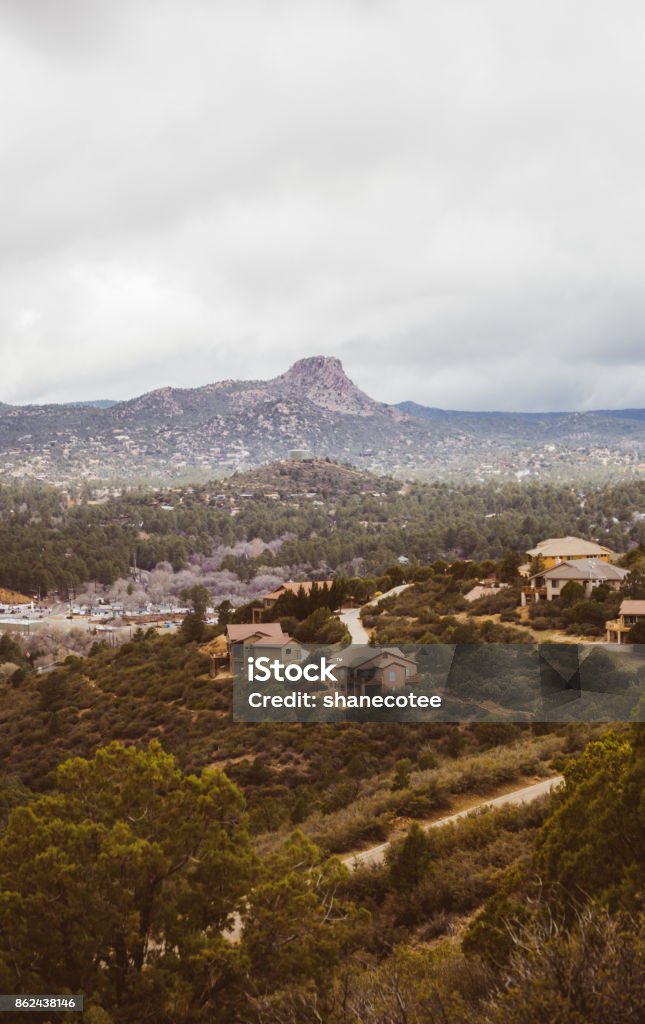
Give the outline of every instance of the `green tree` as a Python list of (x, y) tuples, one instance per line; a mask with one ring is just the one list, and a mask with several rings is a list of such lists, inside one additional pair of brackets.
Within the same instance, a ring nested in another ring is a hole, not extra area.
[(514, 867), (466, 933), (463, 944), (465, 951), (481, 953), (488, 961), (500, 966), (508, 963), (515, 946), (514, 933), (535, 923), (535, 909), (539, 904), (563, 927), (573, 927), (584, 905), (594, 901), (613, 912), (636, 914), (641, 909), (645, 875), (642, 853), (645, 843), (643, 816), (643, 793), (645, 789), (645, 733), (636, 726), (630, 737), (624, 734), (609, 735), (589, 743), (579, 757), (571, 760), (564, 770), (565, 782), (553, 796), (554, 809), (539, 835), (532, 862)]
[(229, 599), (225, 599), (218, 604), (217, 609), (219, 625), (226, 627), (230, 622), (233, 611), (233, 607)]
[[(247, 833), (242, 796), (221, 772), (204, 771), (201, 776), (184, 776), (156, 741), (144, 752), (115, 743), (98, 751), (92, 762), (76, 757), (58, 768), (54, 792), (13, 810), (0, 844), (0, 986), (4, 992), (39, 991), (66, 992), (84, 991), (88, 998), (126, 1022), (203, 1020), (194, 1001), (203, 997), (204, 961), (209, 961), (212, 986), (235, 977), (237, 952), (221, 935), (253, 878), (254, 862)], [(207, 1020), (229, 1020), (213, 1013)]]
[(520, 564), (522, 564), (522, 558), (518, 553), (509, 550), (505, 554), (503, 558), (499, 563), (499, 576), (502, 581), (511, 583), (516, 581)]
[(412, 763), (409, 758), (404, 758), (397, 761), (395, 765), (395, 772), (393, 778), (391, 787), (393, 791), (406, 788), (410, 785), (410, 778)]
[(633, 599), (645, 599), (645, 570), (640, 567), (634, 567), (624, 580), (621, 586), (621, 593), (626, 597)]
[(346, 627), (337, 616), (332, 615), (327, 607), (321, 607), (314, 611), (297, 625), (294, 631), (294, 637), (302, 643), (309, 643), (328, 644), (341, 642), (350, 639), (348, 631)]
[(589, 743), (581, 755), (565, 768), (565, 786), (556, 796), (555, 811), (545, 826), (538, 848), (536, 867), (544, 881), (557, 887), (563, 897), (573, 902), (593, 896), (601, 897), (611, 907), (634, 911), (645, 882), (645, 866), (642, 855), (645, 844), (645, 823), (643, 817), (643, 793), (645, 789), (645, 734), (635, 726), (631, 739), (619, 734)]
[(195, 615), (204, 619), (208, 608), (212, 600), (210, 592), (204, 585), (196, 585), (191, 588), (185, 589), (181, 591), (181, 598), (192, 605), (192, 609)]
[(192, 611), (186, 614), (181, 625), (181, 631), (184, 638), (187, 642), (200, 642), (204, 639), (206, 631), (206, 613), (211, 600), (211, 595), (206, 587), (199, 585), (182, 591), (180, 596), (192, 605)]
[(243, 949), (249, 959), (251, 983), (259, 993), (294, 986), (313, 981), (324, 988), (328, 986), (330, 969), (340, 961), (362, 917), (339, 893), (348, 878), (348, 869), (336, 858), (325, 858), (319, 849), (297, 830), (278, 851), (266, 860), (261, 878), (249, 896), (243, 934)]
[(578, 602), (583, 601), (585, 594), (584, 589), (580, 583), (571, 580), (563, 586), (560, 595), (560, 600), (562, 605), (567, 608), (572, 606)]
[(429, 838), (416, 821), (409, 830), (405, 838), (390, 848), (388, 855), (388, 863), (390, 879), (393, 888), (400, 892), (409, 892), (417, 887), (429, 871), (431, 863), (431, 847)]
[(645, 644), (645, 618), (632, 626), (627, 636), (627, 640), (631, 643), (638, 644)]

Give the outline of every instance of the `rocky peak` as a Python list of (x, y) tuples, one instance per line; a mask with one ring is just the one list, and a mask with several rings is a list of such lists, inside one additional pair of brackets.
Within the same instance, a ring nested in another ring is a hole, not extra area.
[(274, 379), (273, 383), (292, 392), (297, 389), (311, 402), (326, 410), (357, 415), (369, 415), (375, 412), (378, 404), (358, 388), (346, 375), (340, 360), (334, 357), (315, 356), (301, 359), (294, 363), (285, 373)]

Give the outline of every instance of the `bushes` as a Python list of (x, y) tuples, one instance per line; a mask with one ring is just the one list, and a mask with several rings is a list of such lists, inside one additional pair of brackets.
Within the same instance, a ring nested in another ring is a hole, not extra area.
[(561, 597), (548, 601), (542, 601), (529, 605), (529, 622), (532, 628), (538, 632), (548, 629), (555, 629), (563, 631), (572, 636), (594, 637), (604, 635), (606, 621), (616, 617), (620, 602), (620, 596), (605, 589), (605, 597), (600, 588), (593, 592), (590, 599), (574, 600), (579, 591), (571, 589), (565, 596), (568, 587), (574, 588), (571, 582), (563, 590)]
[(392, 927), (408, 929), (422, 925), (424, 936), (435, 936), (445, 932), (458, 915), (469, 914), (493, 894), (498, 886), (501, 872), (529, 852), (536, 836), (548, 813), (548, 800), (542, 800), (536, 805), (503, 808), (479, 812), (441, 828), (422, 829), (414, 823), (407, 833), (389, 848), (385, 864), (358, 869), (347, 881), (345, 891), (353, 898), (369, 908), (374, 917), (374, 931), (380, 936), (389, 936)]
[(573, 928), (566, 932), (546, 910), (517, 934), (509, 965), (499, 980), (497, 991), (491, 1001), (486, 1018), (492, 1024), (549, 1024), (557, 1020), (583, 1021), (587, 1024), (620, 1024), (641, 1019), (645, 981), (645, 918), (642, 914), (635, 918), (614, 916), (592, 904), (580, 911)]
[(351, 640), (350, 634), (346, 627), (337, 616), (333, 615), (325, 606), (314, 611), (296, 626), (293, 634), (296, 640), (302, 643), (327, 644), (332, 644)]
[[(368, 783), (368, 789), (349, 806), (332, 814), (315, 813), (303, 823), (303, 828), (319, 846), (330, 852), (345, 852), (370, 838), (371, 824), (377, 821), (384, 838), (392, 821), (397, 817), (429, 818), (444, 810), (449, 810), (451, 796), (465, 793), (484, 794), (519, 777), (538, 774), (543, 761), (562, 748), (566, 738), (550, 735), (539, 741), (528, 738), (507, 747), (494, 747), (481, 753), (458, 757), (435, 768), (411, 772), (410, 787), (392, 792), (389, 785), (380, 787), (377, 780)], [(447, 736), (459, 735), (461, 751), (467, 745), (467, 736), (448, 725)]]
[(544, 631), (552, 628), (552, 624), (548, 620), (547, 618), (542, 616), (538, 616), (531, 621), (531, 627), (536, 631)]

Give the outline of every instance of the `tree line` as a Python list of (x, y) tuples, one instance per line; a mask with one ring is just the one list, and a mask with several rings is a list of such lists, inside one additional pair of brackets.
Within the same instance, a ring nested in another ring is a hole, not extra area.
[(329, 570), (346, 576), (381, 574), (401, 556), (416, 564), (427, 564), (437, 559), (501, 559), (507, 551), (524, 552), (546, 537), (570, 534), (593, 538), (621, 553), (633, 543), (645, 543), (645, 522), (640, 517), (645, 506), (645, 483), (635, 482), (576, 491), (570, 487), (547, 484), (448, 485), (414, 483), (404, 495), (394, 481), (375, 494), (325, 491), (324, 497), (268, 502), (260, 496), (239, 499), (239, 512), (233, 516), (212, 485), (193, 486), (178, 492), (148, 492), (136, 489), (100, 504), (90, 504), (85, 496), (71, 502), (56, 489), (37, 486), (0, 485), (0, 586), (30, 594), (58, 592), (64, 597), (91, 581), (107, 585), (126, 575), (130, 567), (148, 570), (165, 561), (178, 572), (193, 554), (209, 555), (215, 548), (257, 538), (273, 546), (254, 557), (231, 557), (225, 565), (245, 580), (279, 566), (291, 573)]

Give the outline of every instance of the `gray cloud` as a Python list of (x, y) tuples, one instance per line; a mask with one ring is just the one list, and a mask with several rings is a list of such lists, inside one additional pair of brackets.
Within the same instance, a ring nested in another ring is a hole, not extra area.
[(340, 356), (356, 383), (381, 400), (410, 399), (451, 408), (559, 409), (643, 405), (645, 367), (642, 235), (645, 227), (645, 148), (639, 129), (645, 75), (640, 50), (645, 14), (639, 4), (618, 1), (609, 20), (604, 3), (548, 0), (539, 10), (501, 0), (484, 5), (466, 0), (366, 0), (188, 1), (98, 0), (94, 3), (4, 0), (0, 8), (0, 155), (3, 170), (0, 209), (0, 400), (16, 402), (128, 396), (163, 384), (194, 385), (226, 377), (270, 377), (301, 356), (320, 352)]

